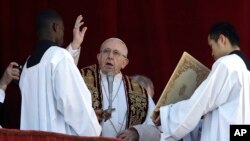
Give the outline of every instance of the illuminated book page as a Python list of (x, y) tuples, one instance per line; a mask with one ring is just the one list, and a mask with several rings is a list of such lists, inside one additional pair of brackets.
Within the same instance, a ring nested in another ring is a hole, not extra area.
[[(163, 105), (173, 104), (179, 101), (184, 100), (190, 98), (193, 93), (195, 90), (208, 75), (210, 71), (209, 69), (189, 54), (186, 52), (184, 52), (174, 71), (169, 80), (155, 107), (165, 106)], [(157, 115), (158, 114), (154, 113), (153, 112), (152, 119), (155, 119)]]

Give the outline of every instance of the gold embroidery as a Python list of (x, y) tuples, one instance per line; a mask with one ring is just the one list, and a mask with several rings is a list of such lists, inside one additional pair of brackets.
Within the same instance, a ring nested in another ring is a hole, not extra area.
[(92, 105), (94, 109), (102, 107), (101, 106), (101, 104), (99, 92), (97, 85), (98, 87), (98, 81), (96, 71), (96, 66), (94, 65), (92, 66), (86, 67), (80, 70), (82, 71), (82, 76), (88, 88), (91, 93), (92, 101)]
[(146, 117), (148, 108), (148, 104), (147, 95), (145, 89), (142, 88), (137, 82), (130, 79), (126, 75), (126, 79), (128, 83), (127, 85), (129, 89), (126, 91), (128, 91), (129, 99), (130, 108), (129, 119), (129, 127), (139, 124), (142, 124), (144, 121)]
[[(130, 127), (134, 125), (141, 124), (143, 123), (146, 117), (148, 108), (148, 102), (146, 90), (141, 87), (136, 81), (131, 80), (128, 76), (124, 76), (124, 80), (125, 88), (127, 93), (128, 105), (127, 123), (127, 127), (126, 128)], [(92, 101), (93, 107), (94, 109), (98, 108), (102, 108), (102, 101), (100, 93), (101, 92), (101, 88), (98, 77), (99, 77), (99, 70), (98, 70), (96, 65), (92, 65), (81, 69), (82, 73), (82, 76), (87, 86), (91, 93), (92, 97)]]

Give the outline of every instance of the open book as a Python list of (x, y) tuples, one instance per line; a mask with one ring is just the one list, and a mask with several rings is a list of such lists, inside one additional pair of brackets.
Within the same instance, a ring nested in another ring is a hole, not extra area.
[[(164, 105), (173, 104), (179, 101), (184, 100), (190, 98), (193, 93), (195, 90), (208, 75), (210, 71), (209, 69), (189, 54), (186, 52), (184, 52), (174, 71), (169, 80), (166, 86), (157, 103), (156, 106), (158, 108)], [(154, 112), (151, 118), (154, 119), (158, 116)]]

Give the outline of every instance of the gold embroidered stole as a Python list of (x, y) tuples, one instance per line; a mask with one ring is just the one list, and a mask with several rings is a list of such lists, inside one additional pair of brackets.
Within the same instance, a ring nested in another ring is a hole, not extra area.
[[(126, 128), (139, 124), (142, 124), (145, 120), (147, 115), (148, 107), (148, 96), (146, 90), (135, 81), (131, 80), (128, 76), (123, 76), (123, 81), (125, 85), (125, 92), (127, 100), (127, 105), (128, 107)], [(92, 105), (94, 109), (102, 109), (102, 98), (103, 98), (101, 89), (100, 80), (99, 75), (100, 77), (99, 71), (99, 67), (98, 69), (97, 65), (92, 65), (81, 69), (81, 73), (84, 80), (87, 86), (91, 93), (92, 97)]]

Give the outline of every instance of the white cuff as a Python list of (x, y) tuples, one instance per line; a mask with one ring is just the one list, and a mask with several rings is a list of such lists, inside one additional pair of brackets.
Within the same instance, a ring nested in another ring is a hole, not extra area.
[(81, 47), (77, 49), (73, 49), (72, 45), (70, 43), (69, 46), (67, 48), (70, 54), (74, 57), (79, 55), (80, 53), (80, 51)]
[(159, 141), (160, 139), (160, 131), (156, 126), (152, 125), (146, 125), (141, 124), (133, 126), (133, 129), (134, 127), (137, 131), (139, 135), (139, 141)]
[(5, 91), (0, 88), (0, 102), (2, 102), (3, 104), (5, 97)]

